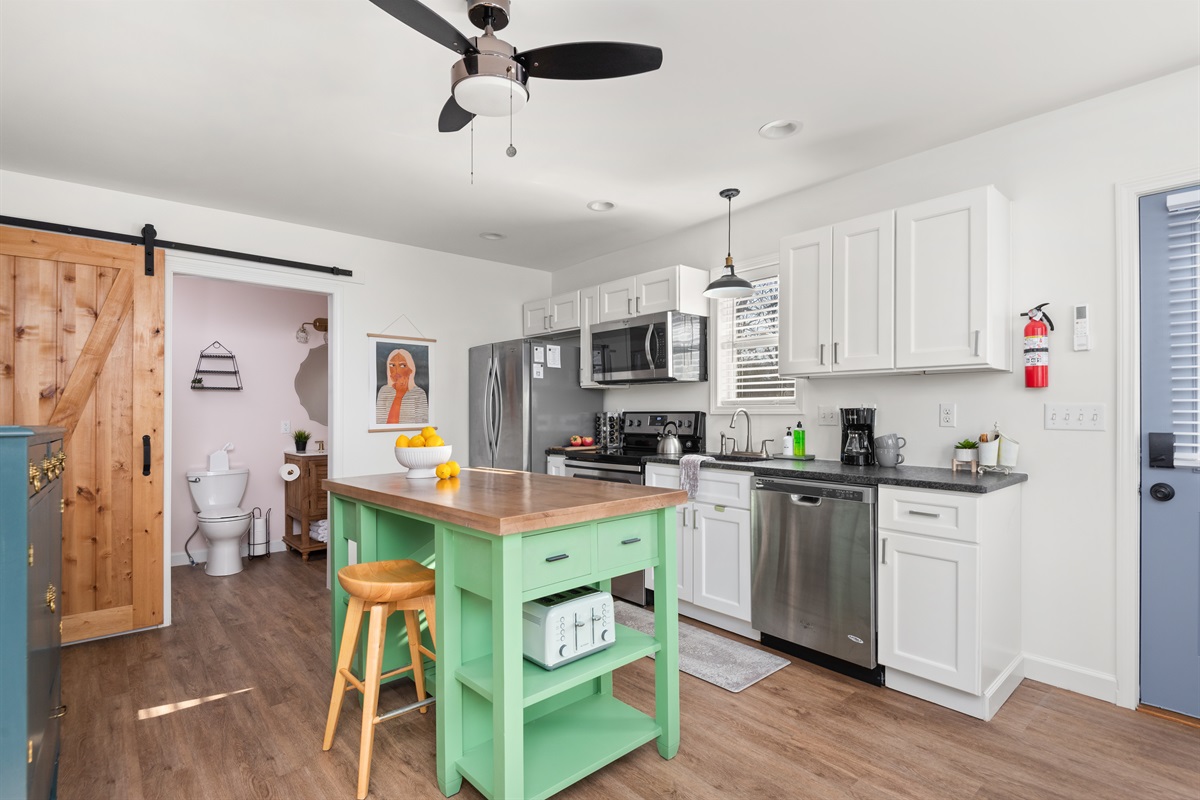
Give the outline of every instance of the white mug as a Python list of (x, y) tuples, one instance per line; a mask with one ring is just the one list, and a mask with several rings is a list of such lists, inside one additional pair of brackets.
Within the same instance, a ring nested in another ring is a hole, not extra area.
[(894, 433), (881, 435), (875, 439), (876, 448), (881, 449), (898, 449), (903, 448), (906, 444), (906, 439)]

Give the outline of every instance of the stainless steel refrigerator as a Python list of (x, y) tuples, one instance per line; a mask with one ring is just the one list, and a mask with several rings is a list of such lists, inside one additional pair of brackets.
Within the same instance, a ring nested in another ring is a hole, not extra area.
[(580, 351), (578, 345), (549, 341), (519, 339), (472, 347), (469, 352), (469, 467), (490, 467), (546, 473), (546, 448), (567, 445), (570, 435), (594, 436), (596, 415), (602, 410), (602, 392), (579, 387)]

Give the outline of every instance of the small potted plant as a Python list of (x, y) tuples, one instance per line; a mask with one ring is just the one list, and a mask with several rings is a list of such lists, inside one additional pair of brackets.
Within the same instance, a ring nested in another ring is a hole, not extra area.
[(194, 389), (203, 388), (203, 378), (198, 376), (191, 379), (191, 388)]
[(972, 462), (976, 460), (977, 456), (977, 452), (978, 442), (970, 439), (965, 439), (955, 444), (954, 455), (954, 460), (961, 462)]
[(307, 443), (311, 435), (308, 431), (301, 429), (297, 429), (293, 434), (296, 452), (301, 453), (305, 453)]

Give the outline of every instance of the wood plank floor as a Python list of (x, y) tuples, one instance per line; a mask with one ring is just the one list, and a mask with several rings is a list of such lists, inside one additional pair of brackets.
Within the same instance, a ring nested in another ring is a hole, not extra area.
[[(1030, 798), (1172, 798), (1200, 800), (1200, 730), (1026, 680), (990, 724), (797, 661), (737, 695), (681, 674), (682, 746), (675, 760), (662, 760), (652, 742), (558, 795), (562, 798), (597, 800), (628, 798), (695, 800), (742, 798)], [(355, 796), (358, 712), (348, 704), (332, 751), (320, 750), (331, 679), (329, 617), (324, 558), (305, 563), (292, 553), (276, 553), (269, 559), (255, 559), (241, 575), (210, 579), (199, 567), (173, 569), (173, 627), (71, 646), (63, 654), (64, 719), (59, 794), (63, 800), (222, 800), (261, 798), (301, 800)], [(408, 714), (378, 727), (370, 798), (439, 798), (434, 772), (435, 706), (428, 715)], [(616, 695), (647, 712), (652, 709), (653, 662), (643, 659), (616, 672)], [(411, 681), (385, 689), (380, 709), (396, 707), (415, 698)], [(466, 782), (458, 797), (473, 800), (482, 796)]]

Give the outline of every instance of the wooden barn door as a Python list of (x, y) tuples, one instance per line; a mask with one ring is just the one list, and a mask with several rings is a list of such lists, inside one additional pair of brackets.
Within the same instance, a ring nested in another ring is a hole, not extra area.
[(0, 226), (0, 424), (55, 425), (67, 428), (63, 519), (63, 642), (70, 642), (157, 625), (163, 620), (164, 262), (162, 250), (156, 251), (154, 276), (145, 275), (145, 250), (138, 246)]

